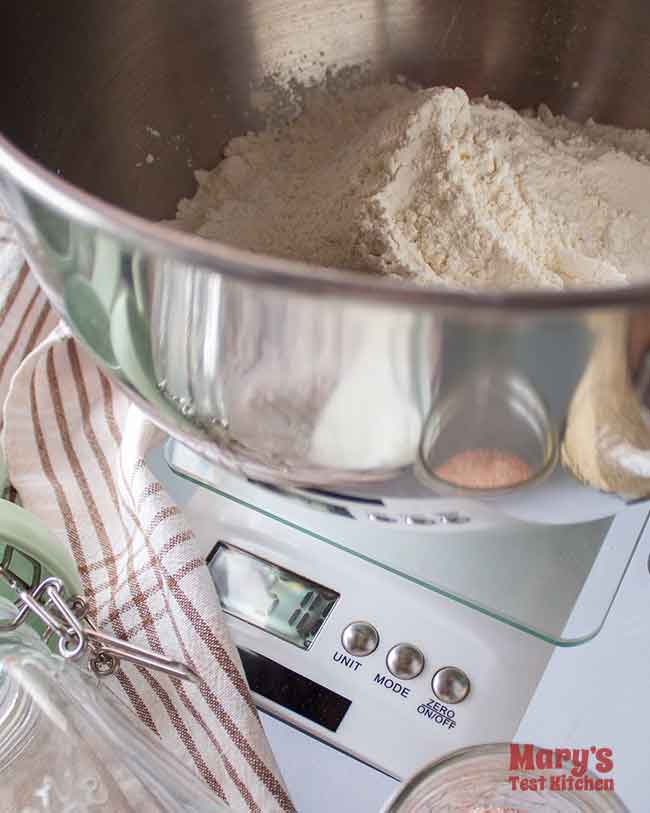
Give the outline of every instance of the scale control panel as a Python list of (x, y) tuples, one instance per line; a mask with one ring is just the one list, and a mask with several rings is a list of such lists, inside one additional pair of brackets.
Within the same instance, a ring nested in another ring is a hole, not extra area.
[(200, 540), (205, 539), (208, 563), (256, 703), (261, 710), (400, 780), (428, 761), (459, 747), (490, 741), (512, 740), (552, 651), (552, 646), (373, 564), (316, 541), (306, 544), (303, 535), (284, 527), (280, 534), (273, 519), (256, 516), (255, 529), (239, 523), (222, 526), (215, 544), (214, 498), (212, 494), (211, 517), (201, 534), (200, 512), (187, 508)]
[[(361, 665), (356, 659), (368, 656), (376, 650), (380, 641), (379, 633), (373, 625), (365, 621), (356, 621), (347, 625), (343, 630), (341, 637), (342, 647), (352, 658), (342, 655), (337, 659), (351, 668), (357, 669)], [(470, 680), (462, 669), (452, 666), (444, 666), (437, 670), (431, 681), (432, 692), (439, 701), (449, 704), (456, 704), (465, 700), (470, 690)], [(398, 680), (407, 681), (419, 676), (424, 669), (425, 657), (419, 648), (407, 642), (401, 642), (391, 647), (386, 656), (386, 666), (391, 675)], [(444, 708), (443, 713), (453, 720), (454, 713)], [(448, 723), (452, 728), (456, 724)]]

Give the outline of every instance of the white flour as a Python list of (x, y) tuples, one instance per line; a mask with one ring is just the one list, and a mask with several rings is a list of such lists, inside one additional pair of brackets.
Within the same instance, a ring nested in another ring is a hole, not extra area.
[(335, 95), (320, 90), (308, 93), (303, 113), (286, 127), (232, 139), (225, 151), (225, 158), (213, 172), (197, 172), (199, 188), (195, 198), (179, 203), (177, 223), (182, 228), (258, 252), (315, 262), (325, 266), (346, 267), (409, 278), (425, 284), (500, 288), (620, 285), (650, 274), (650, 133), (627, 131), (593, 124), (578, 125), (540, 108), (537, 115), (520, 115), (505, 105), (484, 99), (472, 103), (461, 89), (410, 90), (400, 85), (380, 85)]

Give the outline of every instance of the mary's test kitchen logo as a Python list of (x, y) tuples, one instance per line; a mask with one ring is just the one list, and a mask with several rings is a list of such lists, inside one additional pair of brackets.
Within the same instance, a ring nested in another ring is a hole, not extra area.
[[(582, 791), (591, 791), (600, 792), (614, 791), (614, 779), (610, 776), (613, 766), (613, 749), (605, 747), (573, 748), (536, 748), (532, 745), (512, 743), (510, 747), (510, 770), (531, 774), (523, 776), (519, 773), (507, 777), (513, 791)], [(543, 775), (543, 771), (562, 771), (558, 773)]]

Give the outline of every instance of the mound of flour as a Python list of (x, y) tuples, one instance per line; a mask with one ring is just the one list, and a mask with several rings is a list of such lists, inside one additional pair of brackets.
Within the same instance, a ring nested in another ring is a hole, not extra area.
[(181, 228), (257, 252), (406, 278), (422, 283), (480, 288), (604, 286), (623, 284), (650, 274), (650, 134), (593, 124), (580, 125), (553, 115), (543, 106), (534, 114), (519, 114), (504, 104), (485, 99), (471, 102), (461, 89), (438, 88), (419, 91), (387, 84), (335, 94), (317, 90), (307, 94), (302, 114), (286, 126), (236, 138), (227, 145), (224, 159), (213, 172), (197, 172), (199, 187), (194, 199), (180, 201), (176, 223)]

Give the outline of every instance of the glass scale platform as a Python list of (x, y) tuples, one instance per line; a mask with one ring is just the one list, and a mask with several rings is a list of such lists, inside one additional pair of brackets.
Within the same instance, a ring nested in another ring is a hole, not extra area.
[(206, 488), (227, 499), (227, 516), (218, 519), (254, 531), (262, 517), (267, 528), (269, 518), (276, 523), (273, 533), (281, 536), (284, 527), (302, 532), (306, 544), (326, 544), (398, 575), (424, 589), (431, 590), (556, 646), (574, 646), (588, 641), (600, 632), (647, 523), (650, 507), (648, 502), (629, 505), (564, 481), (561, 474), (529, 497), (513, 497), (497, 506), (475, 500), (439, 499), (407, 478), (388, 496), (378, 487), (373, 491), (337, 493), (314, 490), (286, 490), (244, 479), (200, 457), (186, 447), (172, 440), (150, 457), (151, 466), (164, 483), (176, 474), (185, 481), (187, 500), (196, 487)]

